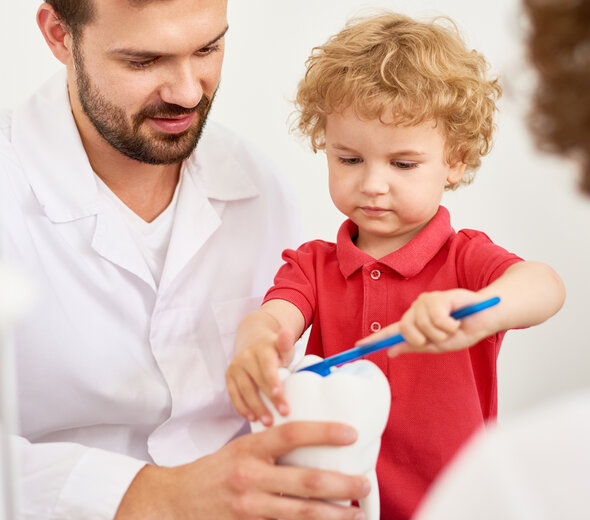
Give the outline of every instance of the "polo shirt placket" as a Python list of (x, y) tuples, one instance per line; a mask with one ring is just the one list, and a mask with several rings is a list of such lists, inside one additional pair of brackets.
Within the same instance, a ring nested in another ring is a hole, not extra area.
[[(361, 274), (363, 282), (363, 296), (362, 331), (363, 337), (378, 332), (389, 323), (388, 309), (389, 285), (387, 278), (392, 275), (391, 270), (377, 262), (373, 263), (362, 266)], [(371, 354), (368, 359), (377, 364), (387, 377), (389, 374), (389, 365), (386, 350), (382, 350)]]

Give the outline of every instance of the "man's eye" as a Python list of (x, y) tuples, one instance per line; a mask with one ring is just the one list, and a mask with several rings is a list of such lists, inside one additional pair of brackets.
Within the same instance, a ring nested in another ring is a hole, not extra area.
[(212, 53), (220, 49), (219, 43), (214, 45), (211, 45), (198, 50), (197, 54), (204, 56)]
[(152, 59), (142, 60), (138, 60), (128, 61), (128, 64), (131, 68), (136, 69), (144, 69), (154, 64), (157, 60), (157, 58), (150, 58)]
[(354, 158), (342, 157), (338, 157), (339, 162), (343, 164), (350, 165), (354, 165), (359, 164), (363, 161), (362, 160), (361, 158), (352, 157)]

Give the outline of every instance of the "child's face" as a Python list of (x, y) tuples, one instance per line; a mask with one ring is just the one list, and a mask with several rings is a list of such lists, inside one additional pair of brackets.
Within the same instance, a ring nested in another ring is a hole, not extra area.
[(377, 259), (400, 248), (412, 239), (436, 214), (447, 182), (454, 183), (461, 179), (466, 165), (459, 162), (452, 166), (447, 164), (444, 157), (445, 147), (444, 138), (431, 121), (415, 126), (407, 127), (381, 123), (378, 119), (370, 120), (359, 119), (351, 110), (328, 115), (325, 129), (326, 151), (328, 161), (330, 194), (334, 203), (339, 210), (357, 224), (359, 231), (356, 245)]

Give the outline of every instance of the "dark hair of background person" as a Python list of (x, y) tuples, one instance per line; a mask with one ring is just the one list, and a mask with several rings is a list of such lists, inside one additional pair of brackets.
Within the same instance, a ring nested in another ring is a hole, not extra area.
[(590, 196), (590, 0), (522, 0), (530, 22), (528, 41), (529, 58), (537, 70), (538, 80), (529, 117), (529, 126), (540, 149), (548, 152), (562, 154), (573, 158), (581, 163), (580, 189)]

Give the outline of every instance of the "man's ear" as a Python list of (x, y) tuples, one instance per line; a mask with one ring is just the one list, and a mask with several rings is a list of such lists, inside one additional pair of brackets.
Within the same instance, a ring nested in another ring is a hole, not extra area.
[(461, 180), (466, 168), (466, 164), (458, 160), (457, 162), (450, 166), (449, 173), (447, 177), (447, 182), (450, 184), (455, 184)]
[(59, 15), (51, 5), (47, 3), (43, 3), (38, 9), (36, 19), (38, 25), (45, 40), (54, 56), (63, 64), (68, 65), (72, 63), (71, 48), (71, 37)]

